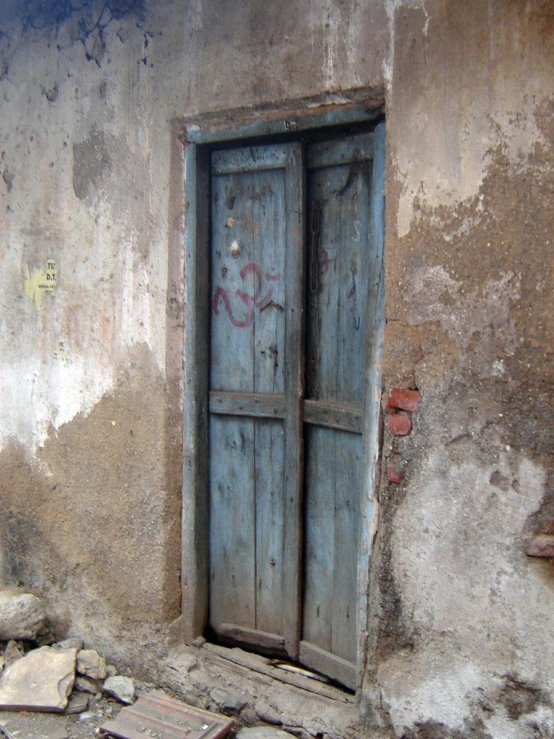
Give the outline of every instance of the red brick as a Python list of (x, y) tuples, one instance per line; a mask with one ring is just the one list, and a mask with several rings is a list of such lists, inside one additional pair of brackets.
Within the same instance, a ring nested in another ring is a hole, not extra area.
[(539, 535), (534, 538), (531, 543), (527, 552), (528, 556), (548, 558), (554, 558), (554, 535)]
[(405, 476), (403, 471), (397, 471), (393, 465), (389, 465), (387, 468), (387, 480), (392, 483), (399, 484), (403, 482)]
[(420, 393), (416, 390), (394, 388), (389, 390), (389, 395), (387, 407), (387, 410), (400, 409), (411, 412), (417, 411), (420, 407), (421, 397)]
[(412, 426), (411, 418), (408, 414), (399, 413), (397, 414), (388, 414), (388, 427), (392, 434), (398, 436), (404, 436), (410, 433)]

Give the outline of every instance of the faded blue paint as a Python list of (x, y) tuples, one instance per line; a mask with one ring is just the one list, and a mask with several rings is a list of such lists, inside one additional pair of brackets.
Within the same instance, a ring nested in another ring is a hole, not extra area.
[(385, 124), (381, 123), (375, 128), (371, 210), (372, 252), (371, 257), (374, 265), (370, 287), (368, 312), (370, 319), (368, 344), (366, 412), (364, 436), (365, 440), (363, 458), (368, 462), (363, 469), (360, 511), (360, 542), (358, 576), (358, 685), (361, 684), (367, 657), (365, 643), (369, 604), (369, 574), (374, 524), (374, 518), (377, 514), (374, 504), (375, 492), (378, 479), (380, 406), (381, 402), (382, 363), (385, 317), (384, 231), (385, 143)]
[(257, 120), (245, 125), (227, 129), (219, 129), (211, 130), (194, 125), (187, 125), (186, 130), (186, 139), (197, 144), (215, 143), (265, 136), (299, 132), (316, 128), (321, 128), (358, 123), (365, 121), (369, 122), (375, 118), (375, 112), (370, 112), (362, 105), (357, 105), (331, 110), (306, 116), (292, 117), (285, 120)]

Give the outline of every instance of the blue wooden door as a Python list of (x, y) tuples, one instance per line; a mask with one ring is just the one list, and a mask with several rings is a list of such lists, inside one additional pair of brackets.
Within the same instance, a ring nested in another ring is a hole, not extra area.
[(356, 680), (357, 644), (357, 581), (361, 455), (366, 378), (365, 370), (368, 293), (371, 270), (370, 251), (371, 226), (370, 209), (373, 137), (366, 134), (337, 141), (313, 144), (307, 152), (308, 250), (305, 336), (306, 356), (306, 377), (303, 410), (305, 448), (304, 527), (304, 578), (300, 661), (354, 688)]
[(358, 537), (362, 433), (366, 387), (366, 335), (370, 261), (370, 209), (373, 144), (372, 133), (304, 145), (293, 143), (223, 150), (212, 154), (211, 197), (211, 345), (209, 449), (210, 505), (210, 625), (223, 640), (275, 654), (287, 655), (353, 688), (356, 678)]
[(298, 656), (300, 591), (301, 426), (300, 422), (302, 305), (303, 301), (303, 188), (302, 151), (299, 143), (221, 151), (212, 155), (211, 258), (212, 304), (209, 449), (210, 499), (210, 624), (221, 638), (294, 658)]

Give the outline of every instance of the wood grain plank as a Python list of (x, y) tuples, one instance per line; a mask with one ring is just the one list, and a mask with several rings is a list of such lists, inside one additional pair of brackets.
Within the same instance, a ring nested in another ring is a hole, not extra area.
[(379, 443), (380, 409), (382, 380), (382, 358), (385, 320), (384, 297), (384, 229), (385, 145), (385, 123), (376, 126), (374, 142), (374, 156), (370, 200), (371, 215), (368, 247), (371, 267), (368, 307), (368, 329), (366, 335), (366, 382), (365, 419), (363, 439), (363, 457), (365, 463), (362, 471), (359, 532), (358, 601), (358, 684), (361, 684), (368, 652), (365, 633), (370, 611), (369, 575), (372, 544), (379, 509), (374, 501), (378, 481), (380, 448)]
[(255, 561), (255, 497), (254, 474), (254, 420), (231, 417), (211, 416), (210, 428), (210, 622), (216, 630), (220, 623), (230, 622), (253, 628), (256, 624)]
[(371, 266), (369, 255), (369, 217), (372, 141), (363, 137), (315, 145), (308, 150), (308, 160), (316, 168), (309, 171), (309, 203), (321, 205), (320, 234), (311, 237), (310, 249), (317, 245), (319, 268), (317, 290), (312, 290), (308, 307), (308, 398), (304, 402), (305, 422), (309, 422), (306, 473), (306, 546), (303, 645), (301, 660), (308, 654), (309, 664), (353, 687), (355, 680), (358, 639), (357, 604), (358, 530), (363, 412), (365, 401), (365, 372), (368, 289)]
[(329, 429), (312, 426), (305, 428), (306, 441), (305, 458), (306, 469), (305, 504), (305, 547), (302, 639), (317, 644), (330, 651), (332, 647), (332, 610), (335, 556), (334, 514), (336, 478), (335, 474), (336, 462), (335, 432)]
[(256, 628), (262, 631), (283, 634), (284, 624), (284, 614), (281, 604), (283, 600), (283, 581), (285, 522), (285, 496), (284, 481), (285, 447), (284, 424), (278, 421), (255, 420), (256, 474)]
[(371, 159), (373, 156), (373, 133), (365, 133), (346, 137), (340, 140), (325, 141), (313, 144), (308, 148), (307, 155), (307, 165), (309, 169), (321, 168)]
[(205, 152), (190, 144), (185, 151), (186, 210), (185, 233), (185, 277), (186, 293), (184, 367), (185, 399), (184, 403), (182, 525), (182, 548), (181, 552), (183, 635), (187, 644), (203, 633), (206, 625), (208, 614), (208, 522), (209, 494), (206, 471), (208, 467), (208, 408), (209, 302), (209, 260), (208, 227), (209, 197), (208, 160)]
[(348, 404), (328, 403), (320, 401), (306, 400), (302, 403), (304, 423), (318, 425), (362, 434), (363, 425), (363, 413), (357, 406), (349, 406)]
[(263, 631), (258, 628), (254, 629), (249, 628), (230, 623), (220, 623), (217, 628), (218, 635), (223, 639), (233, 642), (250, 646), (254, 646), (270, 654), (284, 654), (284, 638), (282, 635)]
[(331, 652), (355, 664), (357, 655), (357, 569), (358, 561), (360, 477), (362, 436), (335, 430), (334, 434), (335, 448), (335, 472), (336, 476), (334, 510), (334, 558), (332, 600), (332, 635)]
[(283, 582), (283, 601), (285, 645), (288, 655), (293, 659), (297, 659), (299, 650), (301, 605), (300, 601), (302, 540), (301, 521), (301, 504), (303, 443), (300, 401), (303, 394), (303, 326), (304, 284), (305, 183), (302, 144), (295, 143), (288, 146), (286, 206), (286, 281), (285, 304), (286, 336), (285, 378), (286, 411), (285, 432), (286, 445), (285, 454), (285, 540)]
[(217, 151), (212, 154), (212, 174), (224, 174), (248, 172), (253, 172), (259, 170), (265, 171), (278, 168), (285, 168), (287, 161), (287, 150), (281, 145), (261, 146), (238, 148)]
[(267, 658), (260, 655), (248, 653), (239, 648), (231, 648), (207, 643), (202, 646), (202, 652), (207, 652), (210, 660), (219, 665), (229, 667), (229, 662), (237, 666), (243, 675), (251, 677), (249, 671), (254, 671), (259, 673), (261, 681), (267, 684), (273, 679), (319, 695), (331, 700), (350, 704), (354, 704), (354, 697), (332, 685), (327, 685), (319, 681), (312, 679), (274, 667)]
[(254, 392), (254, 328), (253, 321), (254, 307), (246, 296), (254, 296), (258, 290), (257, 275), (247, 268), (255, 261), (254, 245), (251, 240), (252, 220), (251, 199), (239, 196), (247, 187), (256, 188), (253, 175), (222, 175), (212, 178), (212, 211), (211, 224), (212, 238), (211, 261), (211, 357), (210, 390)]
[(300, 658), (302, 663), (314, 670), (330, 677), (345, 686), (353, 690), (355, 689), (357, 680), (356, 664), (328, 652), (311, 643), (305, 641), (301, 641), (300, 646)]
[(245, 393), (218, 391), (211, 391), (209, 397), (209, 407), (210, 413), (225, 415), (235, 415), (256, 417), (279, 418), (285, 418), (285, 400), (284, 395), (274, 394)]

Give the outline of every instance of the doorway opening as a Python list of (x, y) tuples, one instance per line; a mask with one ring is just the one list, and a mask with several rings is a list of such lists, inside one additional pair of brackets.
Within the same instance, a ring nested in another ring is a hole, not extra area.
[(285, 658), (322, 673), (353, 690), (358, 684), (365, 657), (363, 631), (366, 614), (373, 497), (377, 457), (380, 384), (379, 366), (383, 317), (383, 255), (384, 124), (357, 120), (322, 126), (312, 117), (305, 130), (277, 131), (262, 137), (214, 134), (214, 139), (188, 143), (185, 161), (186, 197), (185, 457), (183, 509), (183, 614), (186, 642), (210, 630), (224, 643)]

